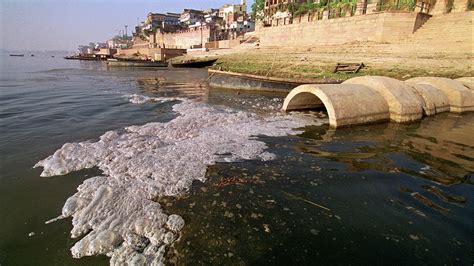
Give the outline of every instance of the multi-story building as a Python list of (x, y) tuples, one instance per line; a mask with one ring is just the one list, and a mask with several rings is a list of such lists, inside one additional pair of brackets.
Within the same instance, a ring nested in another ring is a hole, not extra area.
[(229, 17), (233, 18), (245, 15), (247, 14), (247, 7), (246, 0), (241, 0), (241, 3), (236, 5), (231, 4), (227, 4), (223, 6), (219, 9), (219, 16), (223, 18), (224, 18), (225, 22), (229, 20)]
[(165, 20), (165, 25), (174, 26), (176, 26), (180, 24), (180, 16), (182, 15), (175, 13), (169, 13), (169, 11), (166, 15)]
[(193, 25), (197, 23), (195, 22), (202, 22), (200, 21), (204, 20), (204, 15), (205, 15), (203, 11), (191, 9), (183, 9), (185, 10), (181, 13), (179, 21), (183, 24), (186, 25)]
[(149, 12), (143, 26), (143, 28), (149, 30), (159, 28), (163, 29), (172, 28), (180, 24), (180, 14), (170, 13), (163, 14), (161, 13), (153, 13)]

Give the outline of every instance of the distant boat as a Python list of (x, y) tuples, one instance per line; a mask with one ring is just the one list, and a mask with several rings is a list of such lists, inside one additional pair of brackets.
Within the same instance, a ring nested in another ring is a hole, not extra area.
[(177, 62), (173, 62), (170, 64), (174, 67), (179, 68), (201, 68), (209, 66), (212, 66), (218, 59), (199, 60), (195, 60), (191, 59), (192, 60), (185, 60)]
[(24, 57), (24, 54), (10, 54), (10, 56), (15, 57)]
[(36, 55), (32, 54), (29, 56), (33, 57)]
[(50, 57), (54, 58), (56, 56), (53, 55)]
[(94, 61), (105, 60), (99, 57), (89, 56), (78, 55), (74, 55), (72, 56), (65, 56), (64, 59), (69, 60), (83, 60)]
[(157, 61), (135, 60), (124, 60), (111, 59), (107, 60), (107, 65), (113, 67), (167, 67), (169, 62)]
[(78, 60), (78, 56), (76, 55), (72, 55), (74, 56), (67, 56), (63, 57), (64, 59), (69, 60)]

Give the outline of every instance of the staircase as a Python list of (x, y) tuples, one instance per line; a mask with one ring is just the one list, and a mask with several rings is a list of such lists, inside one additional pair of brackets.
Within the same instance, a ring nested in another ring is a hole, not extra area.
[(471, 54), (471, 57), (474, 52), (474, 46), (473, 42), (474, 28), (472, 22), (474, 11), (468, 11), (445, 14), (441, 14), (435, 15), (427, 21), (411, 36), (399, 44), (401, 49), (408, 49), (414, 52), (428, 53), (431, 54), (442, 53)]

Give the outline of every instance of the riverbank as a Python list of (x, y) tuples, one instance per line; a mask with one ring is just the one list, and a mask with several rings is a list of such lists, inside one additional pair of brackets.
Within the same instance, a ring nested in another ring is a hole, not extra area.
[[(250, 47), (240, 47), (223, 51), (209, 52), (215, 56), (219, 56), (219, 60), (213, 69), (244, 74), (260, 75), (268, 77), (296, 79), (319, 79), (346, 80), (355, 76), (374, 75), (386, 76), (402, 80), (417, 76), (436, 76), (452, 78), (457, 78), (465, 76), (473, 76), (472, 62), (473, 58), (472, 54), (433, 54), (396, 50), (392, 49), (392, 44), (361, 43), (351, 44), (302, 48)], [(337, 63), (362, 63), (366, 66), (357, 73), (332, 73)]]

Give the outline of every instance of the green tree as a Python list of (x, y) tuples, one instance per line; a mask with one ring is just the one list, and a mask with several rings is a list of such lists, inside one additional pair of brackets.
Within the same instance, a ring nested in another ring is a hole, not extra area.
[(253, 20), (261, 19), (264, 17), (259, 17), (260, 13), (263, 12), (265, 4), (265, 0), (255, 0), (255, 1), (252, 5), (252, 9), (251, 16)]

